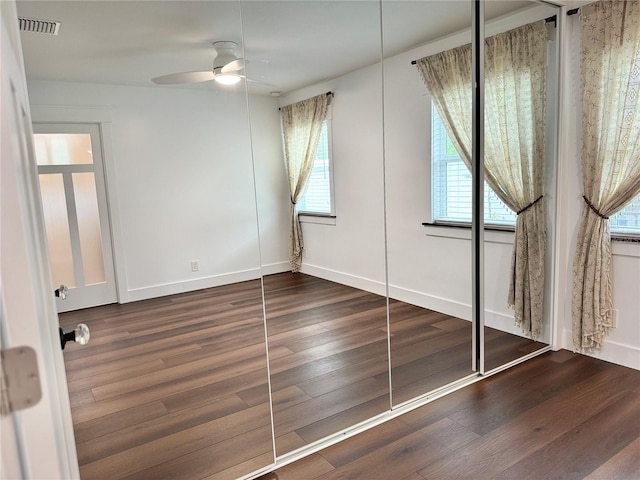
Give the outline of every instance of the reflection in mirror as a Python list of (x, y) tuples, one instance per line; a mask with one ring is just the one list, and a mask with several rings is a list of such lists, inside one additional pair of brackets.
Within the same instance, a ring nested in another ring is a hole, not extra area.
[[(86, 479), (153, 478), (190, 479), (197, 478), (226, 479), (239, 478), (274, 462), (270, 411), (254, 182), (246, 96), (243, 86), (220, 87), (212, 82), (193, 85), (157, 86), (150, 79), (176, 72), (210, 70), (213, 58), (211, 43), (220, 39), (242, 43), (239, 3), (235, 2), (18, 2), (20, 16), (62, 21), (59, 37), (23, 32), (22, 39), (34, 122), (100, 124), (99, 144), (90, 145), (94, 157), (103, 151), (109, 211), (103, 236), (112, 237), (120, 303), (64, 313), (59, 317), (64, 331), (86, 322), (92, 333), (88, 345), (67, 344), (64, 355), (81, 478)], [(59, 175), (73, 187), (76, 171), (86, 172), (87, 165), (43, 165), (42, 175)], [(67, 301), (83, 293), (77, 288), (70, 288)], [(67, 199), (68, 212), (81, 206)], [(65, 283), (78, 287), (78, 276)], [(77, 250), (71, 232), (71, 252)]]
[[(276, 451), (280, 456), (354, 425), (389, 409), (389, 388), (386, 319), (381, 84), (379, 3), (368, 1), (242, 2), (245, 53), (248, 59), (247, 76), (258, 83), (249, 83), (256, 176), (271, 179), (270, 191), (258, 189), (258, 199)], [(289, 133), (291, 128), (311, 131), (312, 120), (306, 120), (299, 103), (316, 97), (317, 105), (310, 110), (322, 109), (315, 154), (307, 183), (300, 179), (301, 157), (295, 156)], [(289, 261), (292, 198), (296, 201), (296, 217), (300, 220), (304, 243), (299, 271)], [(254, 116), (253, 107), (266, 100), (252, 93), (270, 92), (280, 96), (269, 119)], [(332, 92), (326, 114), (323, 106), (327, 92)], [(283, 154), (283, 132), (288, 155)], [(281, 130), (280, 117), (286, 119)]]
[[(485, 226), (507, 228), (502, 232), (486, 232), (484, 246), (485, 323), (484, 334), (484, 370), (489, 371), (547, 346), (550, 342), (552, 270), (552, 245), (555, 205), (555, 145), (557, 90), (556, 21), (557, 7), (530, 1), (528, 6), (501, 18), (499, 22), (487, 22), (485, 33), (485, 127), (484, 131), (485, 165), (485, 199), (484, 210)], [(519, 6), (522, 2), (487, 1), (487, 8), (494, 4)]]
[[(397, 405), (473, 374), (472, 353), (472, 288), (471, 223), (472, 211), (471, 142), (472, 138), (471, 39), (471, 2), (383, 2), (383, 17), (385, 65), (385, 158), (387, 201), (387, 246), (390, 304), (389, 310), (393, 404)], [(487, 297), (493, 299), (505, 283), (509, 272), (508, 256), (497, 247), (494, 238), (508, 233), (485, 231), (485, 270), (489, 272), (484, 285)], [(531, 341), (512, 335), (512, 329), (492, 328), (484, 333), (491, 343), (489, 364), (504, 363), (504, 350), (513, 349), (531, 350)], [(493, 29), (507, 25), (515, 11), (518, 18), (530, 18), (533, 4), (523, 1), (486, 3), (485, 17)], [(422, 27), (424, 32), (413, 50), (397, 56), (394, 47), (396, 32), (411, 29), (415, 24), (397, 24), (403, 10), (412, 10), (411, 19)], [(485, 199), (490, 220), (501, 222), (501, 212)], [(502, 296), (500, 311), (507, 311), (506, 288)], [(490, 304), (489, 323), (493, 327), (495, 302)], [(432, 19), (433, 28), (425, 28), (422, 19)]]
[[(445, 222), (460, 222), (471, 195), (458, 184), (471, 181), (466, 167), (454, 162), (458, 145), (449, 137), (438, 112), (446, 114), (430, 92), (432, 79), (438, 72), (441, 52), (471, 42), (472, 2), (390, 2), (383, 2), (385, 98), (385, 146), (387, 245), (390, 305), (389, 309), (392, 397), (395, 406), (472, 374), (471, 281), (471, 245), (468, 239), (460, 236), (458, 228), (447, 226)], [(395, 46), (399, 32), (416, 30), (414, 48), (399, 53)], [(470, 85), (462, 86), (470, 100), (472, 92)], [(471, 62), (461, 68), (471, 75)], [(465, 112), (467, 124), (471, 125), (471, 112)]]

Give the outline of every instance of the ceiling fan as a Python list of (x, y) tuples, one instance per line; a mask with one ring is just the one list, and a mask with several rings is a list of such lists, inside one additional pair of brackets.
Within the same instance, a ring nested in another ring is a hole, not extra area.
[(236, 57), (235, 52), (237, 44), (231, 41), (217, 41), (212, 44), (215, 51), (216, 55), (213, 61), (213, 69), (205, 71), (185, 72), (165, 75), (153, 78), (152, 80), (155, 84), (164, 85), (192, 83), (196, 83), (214, 80), (218, 83), (225, 85), (232, 85), (238, 83), (241, 79), (246, 77), (238, 72), (243, 70), (248, 63), (245, 59)]

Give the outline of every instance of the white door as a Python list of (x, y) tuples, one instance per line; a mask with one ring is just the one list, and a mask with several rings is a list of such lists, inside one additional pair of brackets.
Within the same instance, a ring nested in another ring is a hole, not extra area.
[(1, 348), (24, 346), (32, 348), (36, 353), (42, 392), (42, 399), (34, 406), (2, 416), (1, 475), (6, 478), (53, 479), (72, 479), (79, 478), (63, 358), (58, 335), (58, 320), (52, 293), (50, 272), (37, 185), (37, 178), (27, 97), (14, 2), (2, 0), (0, 4), (1, 29), (0, 108), (0, 298), (3, 304), (0, 310), (0, 332)]
[(112, 303), (117, 301), (106, 193), (99, 126), (95, 124), (35, 124), (33, 125), (35, 150), (53, 280), (52, 290), (63, 284), (70, 289), (66, 300), (57, 299), (58, 311), (62, 312)]

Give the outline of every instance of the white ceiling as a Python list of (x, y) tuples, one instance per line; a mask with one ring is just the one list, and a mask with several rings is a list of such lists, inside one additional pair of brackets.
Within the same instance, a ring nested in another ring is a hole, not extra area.
[[(221, 40), (236, 41), (240, 47), (236, 55), (248, 58), (247, 74), (249, 78), (268, 84), (261, 92), (276, 91), (287, 92), (373, 64), (380, 60), (380, 3), (376, 0), (225, 1), (42, 1), (18, 0), (18, 14), (25, 17), (62, 22), (59, 36), (21, 32), (27, 75), (29, 79), (152, 86), (151, 78), (170, 73), (210, 69), (214, 54), (210, 43)], [(385, 56), (396, 54), (443, 36), (469, 27), (471, 23), (471, 1), (383, 0), (382, 5), (382, 24)], [(486, 17), (492, 19), (536, 4), (525, 1), (496, 1), (487, 2)]]

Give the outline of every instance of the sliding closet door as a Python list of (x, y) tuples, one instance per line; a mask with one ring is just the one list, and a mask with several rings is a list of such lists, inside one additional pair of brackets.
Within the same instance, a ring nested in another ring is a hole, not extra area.
[[(87, 345), (68, 343), (63, 350), (81, 478), (86, 479), (237, 479), (274, 462), (261, 282), (259, 243), (247, 103), (243, 84), (223, 87), (213, 82), (172, 86), (154, 84), (150, 79), (176, 72), (210, 70), (215, 53), (211, 43), (220, 40), (242, 43), (239, 2), (47, 2), (19, 2), (20, 16), (60, 20), (63, 26), (58, 37), (23, 34), (25, 63), (42, 78), (48, 78), (47, 65), (64, 67), (65, 79), (74, 74), (74, 83), (32, 81), (29, 86), (32, 103), (51, 107), (35, 109), (34, 121), (97, 123), (103, 139), (110, 210), (115, 236), (115, 256), (127, 302), (60, 314), (61, 327), (68, 332), (81, 322), (89, 326), (92, 337)], [(84, 79), (107, 62), (111, 67), (98, 84)], [(45, 50), (48, 62), (33, 61)], [(98, 44), (99, 54), (89, 48)]]
[[(386, 320), (383, 170), (382, 157), (382, 100), (380, 52), (380, 8), (377, 1), (263, 1), (242, 3), (247, 77), (259, 83), (249, 83), (249, 94), (257, 185), (276, 451), (281, 456), (368, 419), (389, 409), (389, 387)], [(298, 102), (316, 101), (318, 136), (307, 181), (302, 187), (299, 175), (301, 158), (292, 152), (298, 148), (287, 143), (290, 154), (285, 161), (280, 117), (286, 117), (285, 141), (290, 142), (296, 129), (303, 138), (311, 123)], [(300, 221), (304, 244), (298, 272), (293, 273), (289, 252), (292, 198), (296, 201), (295, 221)], [(296, 65), (296, 76), (283, 75), (280, 66), (270, 56), (277, 49), (288, 52), (287, 66)], [(299, 185), (300, 197), (290, 191), (289, 185)]]
[[(473, 374), (471, 306), (472, 299), (471, 212), (471, 173), (464, 159), (471, 151), (471, 36), (472, 2), (406, 2), (384, 1), (383, 5), (386, 210), (390, 340), (393, 406), (396, 406)], [(405, 36), (408, 31), (414, 33), (410, 39)]]
[(489, 371), (547, 346), (550, 342), (550, 329), (552, 288), (553, 234), (555, 211), (555, 140), (557, 109), (557, 46), (556, 7), (531, 1), (523, 9), (521, 1), (507, 2), (491, 0), (486, 2), (486, 10), (511, 4), (518, 10), (495, 21), (488, 17), (485, 24), (484, 119), (484, 244), (484, 371)]

